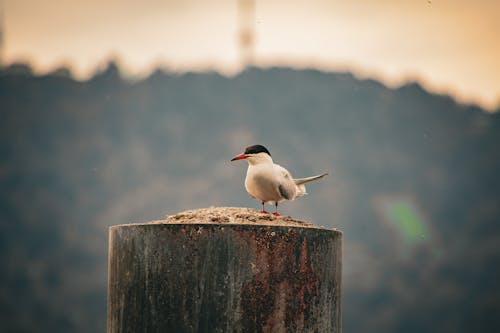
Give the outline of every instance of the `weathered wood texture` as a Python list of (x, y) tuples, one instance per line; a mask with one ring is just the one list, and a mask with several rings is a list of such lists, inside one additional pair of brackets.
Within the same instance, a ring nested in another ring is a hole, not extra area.
[(341, 332), (341, 295), (342, 235), (340, 231), (314, 228), (280, 226), (225, 224), (139, 224), (110, 227), (109, 251), (108, 320), (107, 333), (130, 332), (205, 332), (209, 333), (222, 332)]

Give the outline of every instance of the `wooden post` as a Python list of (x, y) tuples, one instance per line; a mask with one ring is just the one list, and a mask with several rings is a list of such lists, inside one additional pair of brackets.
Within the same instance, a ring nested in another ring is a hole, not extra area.
[(123, 225), (111, 227), (109, 237), (108, 316), (107, 333), (130, 332), (205, 332), (209, 333), (220, 332), (341, 332), (341, 295), (342, 233), (336, 230), (285, 225), (252, 224), (226, 223), (194, 223), (174, 223), (168, 222)]

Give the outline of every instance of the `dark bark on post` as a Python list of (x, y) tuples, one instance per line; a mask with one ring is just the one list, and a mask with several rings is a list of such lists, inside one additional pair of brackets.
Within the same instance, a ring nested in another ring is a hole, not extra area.
[(107, 333), (130, 332), (205, 332), (209, 333), (220, 332), (341, 332), (341, 297), (342, 235), (339, 231), (308, 227), (231, 224), (141, 224), (110, 227)]

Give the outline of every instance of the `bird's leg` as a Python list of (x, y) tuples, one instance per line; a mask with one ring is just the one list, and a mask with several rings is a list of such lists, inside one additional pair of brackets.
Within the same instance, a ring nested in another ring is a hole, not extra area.
[(280, 215), (278, 212), (278, 202), (275, 202), (275, 213), (274, 211), (273, 215), (277, 216), (281, 216)]
[(264, 201), (262, 201), (261, 204), (262, 204), (262, 208), (261, 213), (269, 214), (268, 213), (266, 210), (265, 212), (264, 205), (265, 204)]

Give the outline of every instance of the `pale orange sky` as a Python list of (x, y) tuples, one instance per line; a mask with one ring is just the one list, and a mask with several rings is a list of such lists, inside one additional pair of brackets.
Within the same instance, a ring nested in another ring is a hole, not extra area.
[[(411, 80), (417, 80), (432, 91), (450, 93), (462, 101), (479, 103), (491, 109), (500, 105), (500, 0), (257, 0), (256, 15), (256, 63), (263, 66), (282, 65), (319, 68), (325, 70), (350, 70), (359, 76), (376, 78), (392, 86)], [(69, 65), (78, 78), (87, 78), (111, 57), (117, 58), (129, 75), (145, 75), (158, 65), (178, 71), (213, 69), (229, 74), (240, 71), (237, 44), (237, 0), (205, 0), (201, 1), (159, 0), (3, 0), (5, 40), (3, 54), (4, 62), (29, 61), (38, 72), (46, 72), (62, 65)]]

